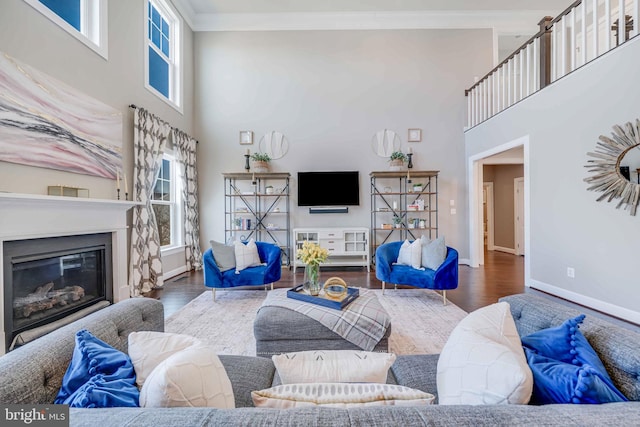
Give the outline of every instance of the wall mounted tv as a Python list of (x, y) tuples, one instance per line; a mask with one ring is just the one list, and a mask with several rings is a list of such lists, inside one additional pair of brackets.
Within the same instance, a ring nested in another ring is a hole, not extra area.
[(355, 206), (359, 205), (359, 195), (360, 191), (358, 171), (338, 171), (334, 172), (298, 172), (298, 206)]

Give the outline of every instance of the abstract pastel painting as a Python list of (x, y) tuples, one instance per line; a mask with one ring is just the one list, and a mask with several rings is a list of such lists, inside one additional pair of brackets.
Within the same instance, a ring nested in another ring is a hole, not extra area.
[(122, 167), (122, 116), (121, 112), (84, 94), (68, 85), (5, 54), (0, 51), (0, 161), (22, 164), (114, 179)]

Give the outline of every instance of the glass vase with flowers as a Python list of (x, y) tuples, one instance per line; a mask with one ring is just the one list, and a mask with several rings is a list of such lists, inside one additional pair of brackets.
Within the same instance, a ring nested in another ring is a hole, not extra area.
[(310, 295), (317, 296), (322, 288), (322, 284), (320, 282), (320, 264), (324, 263), (327, 259), (329, 254), (327, 249), (321, 247), (315, 243), (307, 241), (303, 243), (302, 248), (298, 251), (297, 256), (305, 265), (303, 284), (303, 290)]

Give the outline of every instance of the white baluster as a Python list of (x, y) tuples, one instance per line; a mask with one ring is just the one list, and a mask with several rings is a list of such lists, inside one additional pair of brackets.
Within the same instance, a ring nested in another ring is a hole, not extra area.
[(566, 73), (567, 67), (567, 34), (566, 19), (566, 15), (561, 18), (561, 42), (559, 46), (561, 57), (561, 71), (559, 77), (563, 77)]
[(593, 10), (592, 13), (592, 19), (593, 19), (592, 23), (593, 29), (592, 28), (593, 38), (593, 55), (592, 59), (594, 59), (598, 56), (599, 48), (599, 40), (598, 35), (599, 31), (598, 18), (598, 0), (593, 0), (592, 3)]
[(638, 0), (633, 0), (632, 17), (633, 15), (633, 34), (634, 36), (640, 34), (640, 29), (639, 25), (640, 17), (640, 1)]
[(587, 43), (586, 30), (587, 8), (587, 4), (585, 0), (581, 4), (581, 61), (580, 65), (584, 65), (586, 62)]
[(619, 0), (618, 26), (618, 45), (625, 43), (626, 30), (625, 7), (625, 0)]
[(575, 18), (576, 12), (575, 7), (571, 13), (570, 11), (570, 27), (571, 25), (570, 32), (571, 30), (570, 37), (570, 55), (571, 53), (570, 60), (570, 71), (576, 70), (576, 23)]
[(606, 35), (605, 44), (605, 52), (608, 52), (611, 48), (611, 7), (610, 0), (604, 0), (605, 8), (604, 12), (605, 14), (605, 27), (604, 34)]
[(540, 74), (538, 74), (540, 69), (540, 39), (538, 36), (533, 42), (533, 88), (534, 92), (540, 89)]

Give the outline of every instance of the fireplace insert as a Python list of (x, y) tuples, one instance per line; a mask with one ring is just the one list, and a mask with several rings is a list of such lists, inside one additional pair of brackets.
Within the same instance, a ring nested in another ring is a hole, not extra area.
[(112, 302), (112, 260), (111, 233), (30, 239), (4, 242), (3, 251), (4, 285), (4, 321), (6, 338), (5, 349), (9, 349), (14, 338), (20, 333), (55, 321), (100, 301), (106, 300)]

